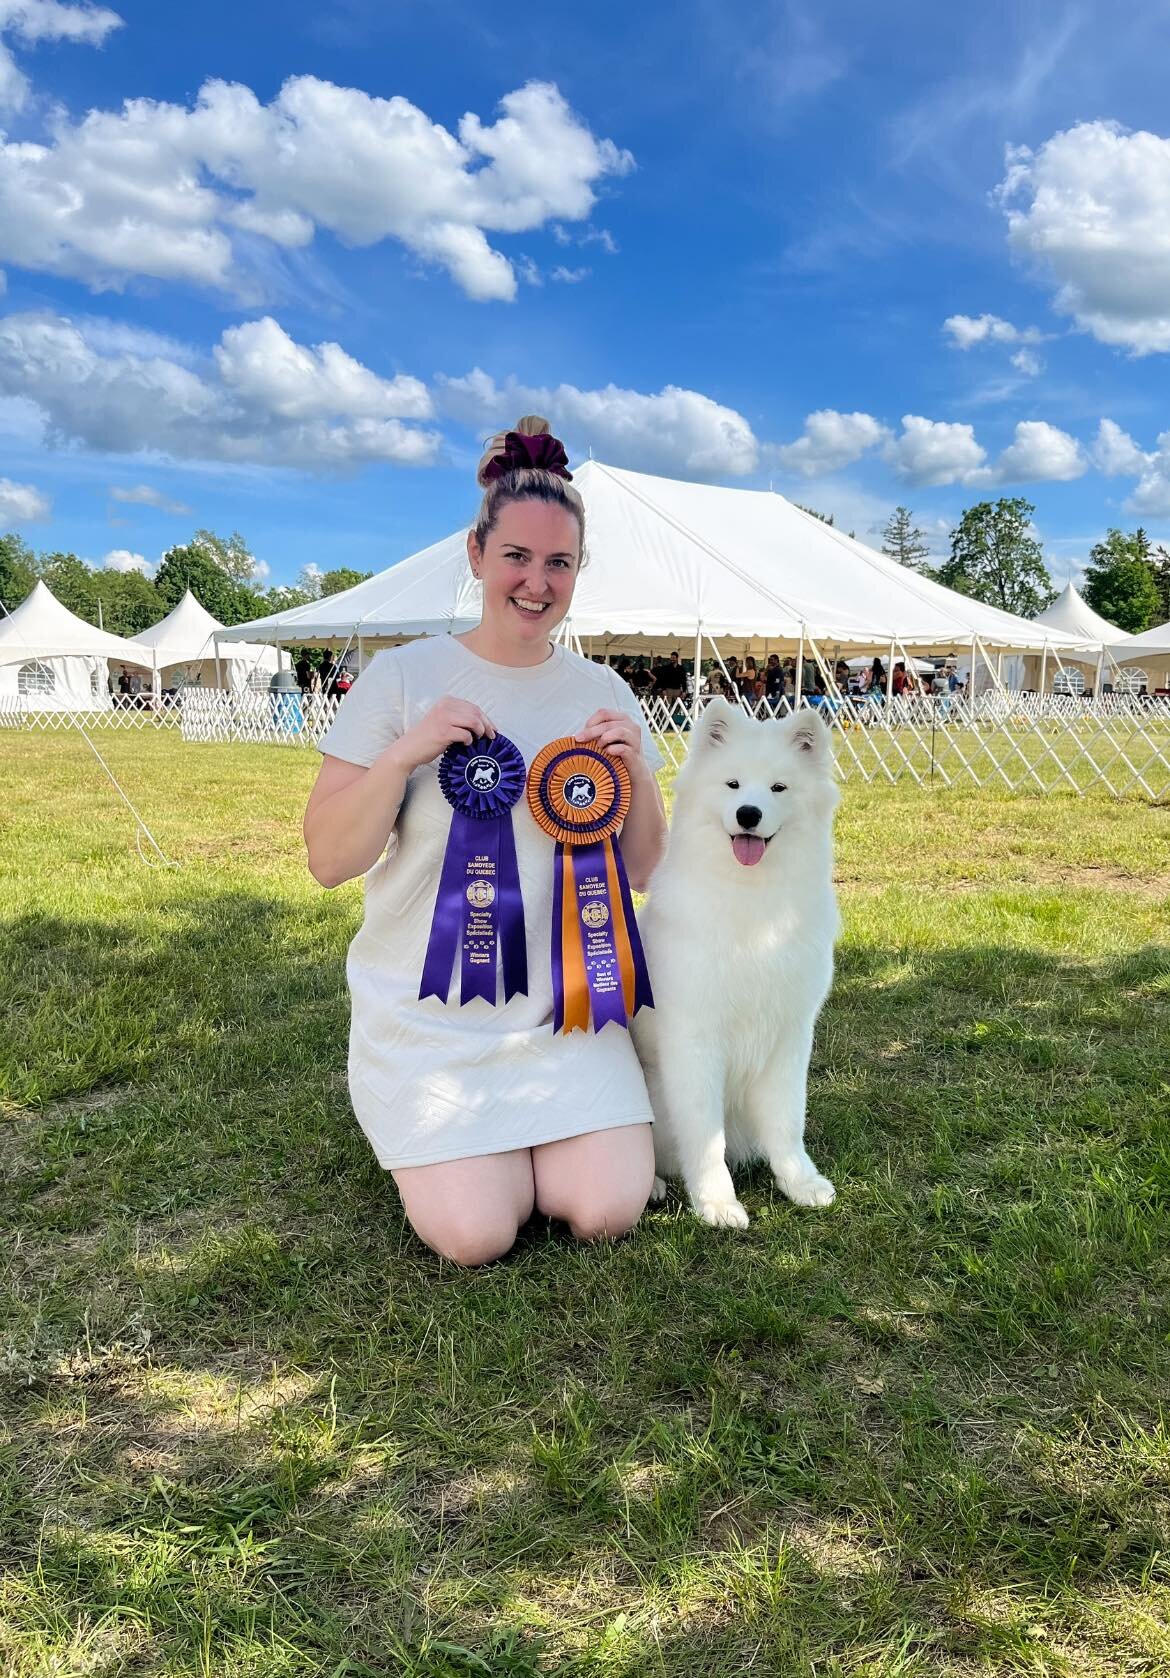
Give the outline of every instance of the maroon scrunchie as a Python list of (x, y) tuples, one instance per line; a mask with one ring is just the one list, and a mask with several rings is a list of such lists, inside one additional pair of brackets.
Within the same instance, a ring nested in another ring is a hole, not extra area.
[(568, 468), (568, 458), (563, 445), (559, 440), (548, 434), (533, 436), (511, 431), (504, 436), (504, 453), (495, 455), (482, 472), (482, 480), (487, 483), (513, 471), (532, 469), (546, 471), (571, 481), (572, 475)]

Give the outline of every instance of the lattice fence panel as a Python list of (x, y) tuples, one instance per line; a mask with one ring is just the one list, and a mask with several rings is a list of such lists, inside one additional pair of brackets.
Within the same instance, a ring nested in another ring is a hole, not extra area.
[[(967, 699), (957, 696), (825, 700), (817, 710), (832, 734), (837, 771), (843, 780), (949, 786), (971, 784), (1013, 791), (1091, 793), (1170, 802), (1170, 701), (1111, 694), (1089, 702), (1072, 696), (989, 694)], [(21, 700), (0, 699), (0, 726), (56, 732), (83, 727), (90, 730), (171, 730), (185, 741), (262, 743), (315, 748), (331, 724), (341, 700), (318, 695), (193, 689), (150, 708), (118, 707), (99, 712), (30, 712)], [(668, 761), (680, 767), (689, 747), (693, 723), (688, 704), (654, 697), (642, 703), (645, 716)], [(775, 709), (760, 699), (753, 712), (762, 718), (789, 713), (786, 699)]]

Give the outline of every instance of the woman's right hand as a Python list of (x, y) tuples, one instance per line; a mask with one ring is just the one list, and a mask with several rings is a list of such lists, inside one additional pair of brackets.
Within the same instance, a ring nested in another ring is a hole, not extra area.
[(469, 745), (477, 738), (494, 738), (496, 729), (480, 708), (467, 701), (448, 695), (438, 701), (417, 724), (404, 732), (388, 750), (409, 772), (437, 758), (454, 742)]

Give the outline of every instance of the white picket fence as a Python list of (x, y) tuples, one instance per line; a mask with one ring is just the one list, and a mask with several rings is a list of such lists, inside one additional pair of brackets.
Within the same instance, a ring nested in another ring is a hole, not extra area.
[[(914, 782), (922, 786), (995, 785), (1005, 790), (1091, 792), (1170, 802), (1170, 701), (1112, 694), (1086, 701), (1073, 695), (1025, 695), (990, 692), (967, 699), (959, 696), (841, 699), (820, 703), (818, 713), (833, 735), (836, 767), (843, 780)], [(254, 743), (316, 748), (342, 701), (317, 695), (192, 689), (150, 708), (120, 707), (101, 712), (32, 712), (19, 701), (0, 700), (0, 727), (56, 731), (82, 727), (97, 735), (109, 730), (163, 730), (190, 742)], [(693, 721), (688, 705), (659, 698), (643, 702), (643, 710), (665, 756), (678, 766), (687, 752)], [(759, 717), (788, 713), (789, 702), (781, 701), (778, 714), (762, 699), (753, 709)]]

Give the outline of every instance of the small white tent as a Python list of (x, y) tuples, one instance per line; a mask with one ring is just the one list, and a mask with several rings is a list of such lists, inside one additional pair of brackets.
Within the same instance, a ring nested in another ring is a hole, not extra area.
[(1070, 581), (1060, 595), (1043, 611), (1036, 615), (1035, 622), (1065, 633), (1080, 637), (1099, 646), (1115, 641), (1120, 633), (1116, 626), (1095, 612)]
[(112, 704), (108, 683), (110, 662), (151, 670), (153, 659), (148, 650), (92, 626), (66, 609), (41, 580), (18, 608), (0, 620), (0, 698), (28, 710), (105, 710)]
[[(1152, 627), (1139, 634), (1117, 640), (1108, 649), (1111, 659), (1124, 670), (1128, 669), (1134, 678), (1151, 693), (1170, 690), (1170, 622)], [(1140, 674), (1144, 670), (1146, 680), (1141, 683)]]
[[(975, 637), (991, 649), (1080, 648), (1081, 640), (956, 594), (821, 522), (774, 493), (689, 483), (621, 470), (591, 459), (577, 470), (574, 481), (586, 505), (588, 559), (574, 597), (570, 628), (593, 652), (692, 646), (702, 638), (739, 652), (794, 649), (811, 636), (825, 648), (888, 649), (893, 641), (922, 650), (969, 650)], [(451, 535), (345, 592), (225, 631), (222, 638), (336, 644), (352, 637), (366, 644), (472, 628), (479, 620), (479, 592), (468, 571), (464, 525)]]
[(218, 686), (245, 687), (253, 673), (269, 677), (279, 668), (282, 656), (273, 646), (235, 641), (217, 647), (224, 628), (188, 589), (180, 601), (163, 620), (131, 638), (155, 660), (161, 687)]

